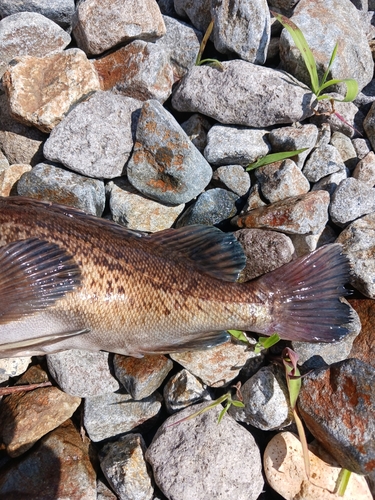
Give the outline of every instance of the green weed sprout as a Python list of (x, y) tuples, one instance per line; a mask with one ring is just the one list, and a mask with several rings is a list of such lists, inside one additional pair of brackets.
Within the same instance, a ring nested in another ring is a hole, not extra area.
[(207, 44), (209, 38), (212, 32), (214, 24), (215, 23), (212, 19), (205, 33), (201, 43), (200, 47), (195, 63), (196, 66), (199, 66), (205, 64), (215, 67), (220, 70), (223, 70), (223, 67), (221, 63), (216, 59), (212, 59), (208, 58), (206, 59), (202, 59), (203, 53)]
[(335, 44), (328, 66), (321, 80), (319, 80), (316, 61), (310, 48), (302, 32), (295, 23), (294, 23), (288, 18), (280, 14), (270, 10), (271, 13), (282, 25), (289, 32), (293, 39), (302, 56), (310, 77), (311, 89), (316, 96), (318, 100), (327, 99), (332, 99), (329, 95), (321, 93), (330, 86), (345, 82), (347, 89), (344, 99), (333, 99), (340, 102), (346, 102), (353, 101), (356, 97), (358, 93), (358, 82), (354, 79), (332, 79), (327, 81), (327, 78), (337, 53), (338, 43)]
[(307, 150), (309, 148), (303, 148), (301, 149), (292, 151), (272, 153), (264, 156), (260, 158), (256, 161), (250, 164), (246, 167), (246, 171), (250, 171), (262, 166), (268, 165), (272, 163), (276, 162), (293, 157)]
[[(279, 335), (275, 333), (269, 337), (259, 337), (257, 343), (254, 347), (254, 353), (259, 353), (263, 350), (271, 347), (277, 343), (280, 339)], [(239, 340), (248, 344), (250, 343), (242, 331), (236, 330), (228, 330), (228, 334), (229, 333), (238, 340)]]
[(340, 472), (337, 480), (335, 492), (336, 494), (337, 492), (338, 496), (342, 497), (346, 494), (345, 493), (349, 480), (351, 476), (351, 471), (348, 470), (343, 468)]

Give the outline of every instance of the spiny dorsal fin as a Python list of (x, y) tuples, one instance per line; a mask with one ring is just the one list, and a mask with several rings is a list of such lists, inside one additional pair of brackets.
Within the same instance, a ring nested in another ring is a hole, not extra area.
[(37, 238), (30, 238), (6, 245), (0, 248), (0, 324), (4, 324), (44, 309), (50, 306), (80, 285), (81, 277), (80, 269), (71, 256), (57, 245)]
[(202, 225), (192, 225), (183, 227), (176, 229), (169, 229), (155, 233), (150, 236), (150, 242), (160, 246), (162, 253), (180, 259), (186, 259), (192, 263), (194, 267), (207, 274), (221, 280), (233, 282), (237, 280), (239, 273), (245, 265), (246, 259), (241, 245), (231, 233), (224, 233), (215, 227)]

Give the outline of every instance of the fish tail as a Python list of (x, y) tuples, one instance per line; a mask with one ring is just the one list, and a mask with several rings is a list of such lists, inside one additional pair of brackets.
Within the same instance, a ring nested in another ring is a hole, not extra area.
[(349, 294), (344, 285), (349, 282), (350, 272), (350, 266), (348, 258), (343, 254), (341, 245), (334, 244), (322, 247), (311, 253), (295, 260), (258, 279), (259, 284), (265, 293), (272, 298), (271, 311), (271, 323), (265, 333), (269, 335), (276, 333), (283, 339), (296, 341), (317, 342), (336, 342), (350, 332), (350, 324), (353, 320), (351, 307), (339, 298)]

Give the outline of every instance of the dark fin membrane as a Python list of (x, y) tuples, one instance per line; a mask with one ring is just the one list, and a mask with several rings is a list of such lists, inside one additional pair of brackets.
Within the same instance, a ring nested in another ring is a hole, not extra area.
[(297, 341), (316, 342), (336, 342), (350, 332), (348, 326), (352, 320), (351, 308), (340, 300), (340, 296), (348, 295), (344, 285), (349, 282), (350, 270), (349, 262), (346, 256), (342, 254), (342, 247), (338, 244), (323, 246), (310, 254), (289, 263), (259, 279), (259, 284), (262, 288), (266, 287), (268, 294), (273, 295), (274, 302), (272, 314), (274, 318), (268, 334), (278, 333), (282, 339)]
[(23, 339), (24, 340), (4, 344), (0, 344), (0, 358), (5, 357), (10, 357), (29, 356), (46, 354), (41, 348), (45, 346), (49, 346), (57, 343), (71, 337), (75, 337), (84, 334), (89, 333), (89, 329), (84, 329), (82, 330), (48, 335), (35, 338)]
[(166, 345), (159, 346), (155, 348), (141, 348), (139, 352), (134, 354), (132, 352), (130, 355), (134, 356), (142, 354), (163, 354), (196, 350), (205, 350), (227, 342), (230, 338), (230, 334), (226, 331), (219, 331), (214, 332), (209, 332), (198, 334), (193, 338), (186, 340), (176, 341), (175, 343)]
[(81, 275), (80, 269), (71, 256), (56, 244), (35, 238), (30, 238), (6, 245), (0, 248), (0, 325), (16, 320), (49, 307), (80, 285)]
[(155, 233), (150, 236), (150, 241), (161, 247), (161, 251), (163, 255), (167, 255), (172, 258), (183, 259), (190, 262), (195, 268), (215, 278), (226, 281), (232, 282), (236, 281), (240, 272), (245, 267), (246, 259), (241, 245), (231, 233), (224, 233), (215, 227), (202, 225), (192, 225), (183, 227), (176, 229), (169, 229)]

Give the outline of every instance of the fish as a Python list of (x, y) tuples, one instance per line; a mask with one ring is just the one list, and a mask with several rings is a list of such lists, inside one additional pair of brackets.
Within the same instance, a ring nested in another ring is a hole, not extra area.
[(167, 353), (212, 347), (229, 340), (228, 329), (234, 329), (268, 335), (276, 333), (283, 339), (311, 342), (332, 342), (342, 339), (350, 330), (351, 308), (340, 298), (346, 294), (345, 284), (349, 281), (350, 265), (339, 244), (330, 244), (253, 280), (241, 283), (238, 277), (246, 262), (243, 249), (232, 233), (225, 233), (213, 226), (197, 225), (168, 229), (152, 234), (133, 231), (112, 221), (86, 214), (77, 209), (29, 198), (11, 196), (0, 198), (0, 357), (42, 355), (69, 349), (99, 350), (138, 357), (148, 354)]

